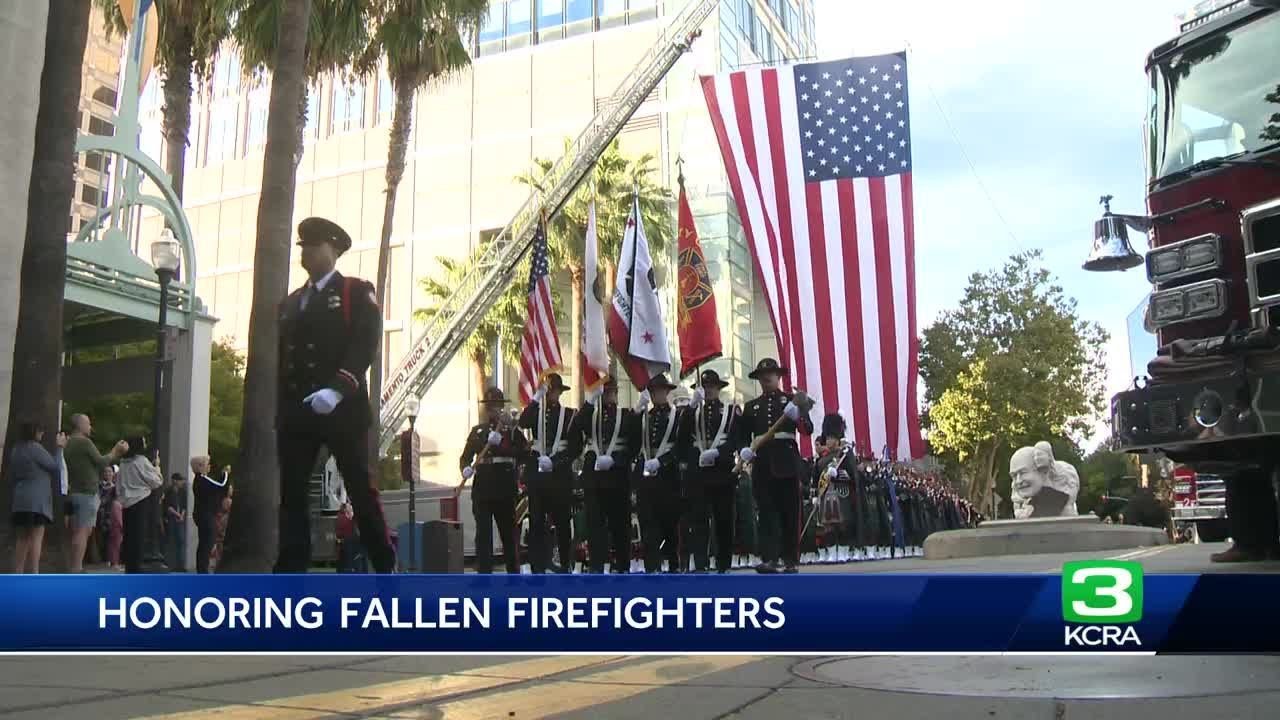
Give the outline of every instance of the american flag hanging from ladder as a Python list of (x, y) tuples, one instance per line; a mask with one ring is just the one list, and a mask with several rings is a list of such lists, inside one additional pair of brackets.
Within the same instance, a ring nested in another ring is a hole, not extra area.
[(522, 404), (528, 405), (545, 375), (562, 367), (562, 360), (555, 319), (549, 274), (546, 226), (544, 218), (539, 224), (533, 240), (530, 273), (527, 291), (527, 320), (521, 343), (519, 389)]
[(776, 67), (761, 67), (702, 79), (704, 94), (770, 311), (782, 362), (791, 369), (790, 382), (815, 398), (815, 425), (823, 412), (841, 411), (853, 428), (852, 438), (862, 449), (903, 459), (923, 455), (916, 391), (917, 359), (911, 153), (905, 52), (896, 54)]

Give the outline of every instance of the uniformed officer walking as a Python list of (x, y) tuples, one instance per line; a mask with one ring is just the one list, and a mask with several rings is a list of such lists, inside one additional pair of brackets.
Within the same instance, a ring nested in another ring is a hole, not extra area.
[(725, 574), (731, 568), (734, 533), (735, 498), (737, 479), (732, 441), (738, 436), (741, 412), (736, 405), (723, 403), (720, 398), (721, 392), (728, 384), (713, 370), (704, 370), (693, 387), (695, 394), (680, 430), (680, 444), (686, 448), (685, 498), (685, 553), (692, 554), (697, 571), (707, 571), (710, 539), (709, 524), (714, 526), (716, 543), (716, 570)]
[(560, 375), (552, 373), (534, 395), (533, 402), (521, 413), (518, 426), (530, 431), (531, 439), (524, 475), (529, 501), (528, 505), (530, 519), (529, 542), (530, 564), (534, 574), (545, 573), (551, 566), (548, 519), (554, 524), (560, 559), (559, 571), (566, 574), (572, 571), (574, 561), (571, 519), (573, 492), (572, 462), (575, 458), (569, 448), (570, 429), (576, 410), (561, 405), (560, 398), (567, 388)]
[(474, 478), (471, 500), (473, 516), (476, 523), (475, 540), (477, 573), (493, 573), (493, 527), (496, 522), (502, 545), (506, 570), (510, 574), (518, 573), (518, 552), (515, 513), (517, 490), (517, 460), (528, 453), (528, 441), (511, 423), (503, 419), (503, 410), (506, 400), (501, 390), (495, 387), (485, 389), (482, 404), (482, 422), (473, 427), (469, 434), (459, 461), (462, 480), (455, 493), (459, 495), (467, 481)]
[(632, 409), (618, 406), (618, 382), (610, 376), (599, 390), (591, 394), (576, 417), (570, 430), (571, 452), (575, 457), (584, 450), (582, 478), (587, 509), (589, 561), (590, 573), (601, 573), (612, 552), (610, 568), (613, 573), (628, 573), (631, 554), (631, 533), (630, 470), (639, 444)]
[[(792, 401), (794, 396), (781, 390), (780, 383), (789, 370), (771, 358), (761, 360), (749, 377), (759, 382), (762, 391), (760, 396), (746, 404), (742, 419), (742, 433), (738, 443), (743, 461), (752, 464), (752, 482), (760, 503), (759, 512), (777, 517), (780, 534), (782, 572), (798, 573), (799, 556), (800, 504), (800, 487), (805, 471), (797, 440), (796, 432), (813, 433), (812, 420)], [(753, 454), (750, 446), (752, 438), (764, 435), (780, 420), (779, 430)], [(779, 571), (778, 561), (767, 559), (755, 568), (762, 573), (775, 573)]]
[(349, 235), (333, 222), (313, 216), (298, 225), (302, 264), (310, 280), (286, 298), (280, 306), (279, 395), (277, 422), (278, 455), (281, 469), (281, 494), (277, 572), (306, 572), (310, 563), (309, 484), (317, 454), (322, 446), (336, 459), (361, 535), (376, 573), (393, 572), (395, 560), (377, 490), (371, 485), (368, 431), (372, 417), (365, 377), (381, 337), (381, 312), (376, 303), (373, 286), (364, 280), (344, 277), (335, 270), (337, 258), (352, 246)]
[(669, 394), (675, 387), (663, 373), (651, 380), (647, 389), (652, 405), (639, 416), (641, 451), (637, 481), (637, 503), (640, 516), (646, 573), (660, 573), (663, 559), (667, 561), (669, 572), (679, 572), (679, 529), (682, 512), (680, 459), (687, 454), (680, 443), (678, 429), (688, 408), (679, 408), (669, 403)]

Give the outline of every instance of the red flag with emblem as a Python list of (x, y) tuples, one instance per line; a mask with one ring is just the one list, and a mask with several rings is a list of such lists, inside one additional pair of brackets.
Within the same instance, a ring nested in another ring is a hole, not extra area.
[(679, 179), (678, 272), (677, 326), (681, 361), (681, 377), (687, 376), (704, 363), (721, 355), (722, 347), (714, 296), (708, 270), (681, 175)]

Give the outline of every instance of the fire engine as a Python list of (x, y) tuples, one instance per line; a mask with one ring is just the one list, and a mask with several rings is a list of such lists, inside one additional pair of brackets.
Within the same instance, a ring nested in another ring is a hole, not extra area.
[[(1280, 66), (1276, 62), (1280, 39), (1280, 0), (1239, 0), (1202, 3), (1182, 25), (1178, 36), (1152, 50), (1147, 61), (1151, 97), (1145, 124), (1148, 177), (1146, 216), (1111, 213), (1110, 196), (1104, 197), (1105, 215), (1095, 223), (1093, 250), (1084, 265), (1085, 270), (1116, 271), (1144, 265), (1152, 290), (1146, 313), (1147, 329), (1157, 335), (1159, 349), (1144, 375), (1110, 401), (1112, 433), (1126, 452), (1159, 452), (1187, 469), (1187, 499), (1199, 491), (1200, 479), (1238, 478), (1248, 483), (1276, 480), (1280, 459)], [(1149, 250), (1144, 257), (1132, 250), (1126, 229), (1149, 234)], [(1200, 520), (1193, 512), (1184, 521)]]
[(1174, 494), (1171, 514), (1178, 540), (1190, 542), (1217, 542), (1226, 539), (1229, 534), (1225, 503), (1225, 484), (1220, 476), (1205, 473), (1199, 474), (1186, 466), (1174, 469)]

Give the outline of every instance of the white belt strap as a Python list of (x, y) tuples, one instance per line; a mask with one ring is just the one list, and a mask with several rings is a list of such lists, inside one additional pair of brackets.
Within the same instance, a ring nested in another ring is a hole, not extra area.
[(562, 405), (559, 411), (556, 432), (549, 452), (546, 448), (545, 441), (545, 421), (546, 415), (545, 410), (540, 404), (539, 409), (539, 424), (535, 447), (540, 455), (548, 455), (563, 450), (566, 444), (562, 439), (566, 409)]
[[(601, 456), (600, 441), (603, 405), (593, 411), (591, 448), (597, 457)], [(619, 407), (615, 412), (615, 418), (613, 430), (606, 454), (612, 455), (618, 448), (623, 410)]]
[(671, 440), (673, 434), (675, 423), (675, 418), (677, 409), (673, 404), (668, 411), (668, 422), (661, 442), (655, 455), (651, 449), (649, 439), (649, 420), (651, 413), (646, 413), (644, 419), (644, 447), (646, 459), (654, 459), (660, 457), (670, 451), (672, 445)]
[(794, 440), (796, 437), (795, 433), (787, 432), (778, 432), (773, 435), (773, 439), (778, 440)]
[(705, 412), (705, 404), (698, 408), (696, 420), (697, 434), (697, 445), (699, 450), (704, 452), (710, 449), (718, 449), (725, 441), (729, 418), (733, 411), (735, 406), (729, 405), (724, 405), (719, 427), (717, 432), (709, 446), (706, 444), (704, 428)]

